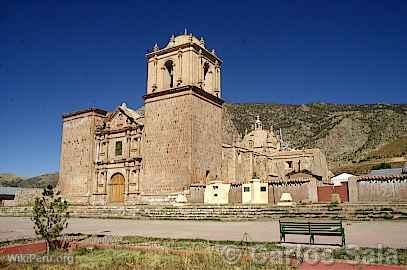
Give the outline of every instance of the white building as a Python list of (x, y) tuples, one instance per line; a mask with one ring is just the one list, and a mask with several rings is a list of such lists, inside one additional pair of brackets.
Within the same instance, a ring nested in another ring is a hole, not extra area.
[(223, 183), (222, 181), (213, 181), (206, 185), (205, 191), (204, 194), (204, 203), (207, 204), (228, 204), (229, 200), (229, 196), (230, 184)]
[(267, 204), (268, 202), (268, 183), (261, 182), (260, 179), (252, 179), (250, 182), (242, 185), (242, 203), (245, 204)]
[(346, 173), (341, 173), (343, 174), (340, 174), (332, 178), (331, 177), (331, 182), (335, 185), (333, 186), (338, 186), (343, 185), (340, 183), (344, 182), (348, 182), (348, 180), (350, 177), (354, 177), (354, 175)]

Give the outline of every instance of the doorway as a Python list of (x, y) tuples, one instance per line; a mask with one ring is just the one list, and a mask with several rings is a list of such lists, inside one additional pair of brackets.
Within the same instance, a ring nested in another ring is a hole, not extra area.
[(111, 179), (110, 190), (110, 202), (115, 203), (123, 203), (124, 201), (125, 184), (125, 180), (123, 175), (119, 173), (117, 173), (113, 175)]

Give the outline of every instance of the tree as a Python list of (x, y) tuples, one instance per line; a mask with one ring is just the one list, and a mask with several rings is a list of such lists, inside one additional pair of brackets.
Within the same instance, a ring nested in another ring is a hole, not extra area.
[(381, 163), (372, 167), (372, 170), (387, 169), (391, 168), (391, 165), (387, 163)]
[(67, 212), (68, 206), (68, 202), (60, 197), (60, 192), (55, 192), (52, 186), (49, 185), (43, 190), (42, 197), (37, 197), (34, 202), (33, 209), (33, 213), (32, 220), (34, 223), (34, 229), (36, 234), (42, 236), (46, 241), (48, 245), (49, 250), (55, 248), (55, 240), (60, 236), (62, 232), (68, 225), (69, 212)]

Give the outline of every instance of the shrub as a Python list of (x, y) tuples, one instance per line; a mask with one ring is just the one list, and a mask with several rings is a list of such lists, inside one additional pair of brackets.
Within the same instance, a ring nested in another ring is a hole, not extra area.
[(387, 169), (391, 168), (391, 165), (387, 163), (381, 163), (372, 167), (372, 170)]
[(48, 249), (55, 249), (55, 240), (60, 237), (63, 230), (68, 226), (68, 222), (69, 214), (67, 211), (68, 207), (68, 203), (59, 196), (59, 192), (54, 192), (53, 186), (49, 185), (43, 190), (42, 197), (37, 197), (34, 202), (33, 209), (33, 213), (32, 220), (34, 223), (34, 227), (35, 233), (45, 239), (48, 245)]

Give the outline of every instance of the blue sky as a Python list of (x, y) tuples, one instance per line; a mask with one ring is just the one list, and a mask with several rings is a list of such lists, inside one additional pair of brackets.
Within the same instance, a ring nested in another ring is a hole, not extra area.
[(223, 95), (227, 102), (292, 103), (298, 104), (314, 102), (349, 103), (407, 103), (407, 1), (359, 1), (351, 0), (329, 1), (183, 1), (33, 1), (3, 0), (0, 4), (0, 122), (2, 127), (0, 134), (0, 172), (13, 172), (20, 175), (31, 176), (58, 170), (61, 133), (61, 114), (89, 107), (97, 107), (112, 110), (123, 101), (135, 108), (142, 106), (146, 74), (145, 52), (157, 42), (162, 47), (172, 35), (182, 33), (186, 28), (198, 37), (204, 36), (208, 48), (215, 48), (218, 55), (224, 60), (222, 85)]

